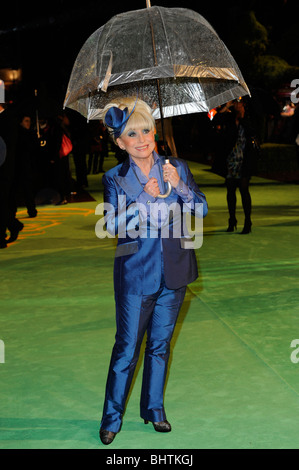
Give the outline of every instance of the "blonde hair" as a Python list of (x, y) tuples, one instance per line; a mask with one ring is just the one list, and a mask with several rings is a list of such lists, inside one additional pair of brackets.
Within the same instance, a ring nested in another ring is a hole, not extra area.
[[(113, 129), (106, 124), (105, 119), (106, 114), (110, 108), (115, 107), (124, 110), (127, 106), (128, 110), (128, 115), (132, 112), (121, 135), (119, 137), (130, 129), (148, 128), (150, 130), (155, 130), (155, 119), (153, 118), (151, 109), (148, 104), (141, 100), (134, 97), (121, 97), (106, 105), (103, 109), (101, 113), (101, 118), (110, 133), (113, 137), (114, 141), (116, 140), (113, 134)], [(134, 110), (132, 113), (133, 108)]]

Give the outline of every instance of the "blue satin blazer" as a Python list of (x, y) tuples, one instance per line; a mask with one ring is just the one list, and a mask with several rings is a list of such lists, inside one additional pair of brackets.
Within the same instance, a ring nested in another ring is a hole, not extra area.
[[(107, 212), (105, 219), (107, 231), (118, 236), (118, 241), (115, 255), (114, 272), (114, 283), (115, 293), (125, 293), (139, 295), (148, 295), (157, 292), (160, 286), (162, 267), (162, 255), (165, 282), (168, 289), (176, 289), (187, 285), (195, 280), (198, 276), (196, 257), (193, 249), (185, 249), (183, 243), (185, 235), (181, 237), (161, 237), (161, 231), (157, 231), (155, 236), (134, 236), (124, 232), (128, 225), (138, 230), (138, 219), (136, 219), (136, 211), (130, 211), (130, 206), (135, 203), (143, 188), (130, 164), (129, 157), (125, 162), (106, 172), (103, 177), (104, 191), (104, 202), (109, 203), (112, 210)], [(206, 199), (195, 182), (186, 162), (177, 158), (169, 157), (170, 163), (175, 166), (180, 177), (193, 193), (193, 202), (202, 204), (200, 216), (205, 217), (208, 210)], [(175, 202), (183, 208), (183, 201), (173, 189), (170, 194), (164, 201), (167, 206)], [(165, 158), (160, 155), (158, 163), (162, 173), (162, 166), (165, 162)], [(195, 217), (200, 215), (194, 213)]]

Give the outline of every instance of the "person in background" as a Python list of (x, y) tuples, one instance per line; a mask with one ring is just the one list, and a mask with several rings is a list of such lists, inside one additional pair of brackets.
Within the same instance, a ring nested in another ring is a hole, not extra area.
[(246, 234), (250, 233), (252, 224), (251, 217), (252, 203), (249, 188), (249, 184), (256, 162), (258, 150), (258, 146), (252, 125), (246, 112), (246, 108), (243, 100), (236, 100), (227, 104), (219, 109), (213, 120), (215, 158), (212, 169), (217, 173), (225, 177), (225, 181), (227, 190), (227, 202), (229, 214), (229, 221), (227, 232), (232, 232), (237, 229), (236, 208), (236, 190), (239, 189), (241, 195), (242, 205), (245, 217), (243, 230), (240, 234)]
[[(0, 103), (0, 135), (5, 145), (5, 159), (0, 168), (0, 248), (6, 248), (8, 243), (15, 241), (18, 237), (20, 231), (24, 229), (24, 224), (16, 218), (15, 191), (14, 183), (15, 167), (15, 157), (17, 137), (17, 121), (13, 111), (6, 103)], [(7, 239), (6, 230), (8, 229), (10, 233), (10, 237)]]
[(107, 129), (103, 126), (103, 122), (100, 120), (96, 120), (89, 123), (89, 150), (88, 169), (88, 173), (98, 174), (99, 173), (103, 173), (104, 171), (103, 167), (105, 158), (109, 157), (108, 156), (108, 142), (109, 136), (107, 132)]
[(70, 115), (70, 128), (72, 139), (73, 148), (72, 151), (75, 168), (76, 180), (76, 186), (77, 192), (88, 187), (86, 156), (88, 149), (88, 125), (85, 118), (78, 113), (75, 112)]
[(37, 170), (37, 155), (39, 148), (38, 140), (35, 132), (31, 128), (31, 117), (26, 114), (21, 117), (18, 133), (16, 156), (15, 181), (16, 189), (16, 193), (20, 195), (21, 191), (24, 198), (24, 202), (27, 209), (28, 215), (31, 219), (37, 216), (37, 211), (35, 201), (35, 195), (34, 180)]
[(63, 137), (64, 134), (71, 139), (70, 128), (70, 120), (65, 112), (61, 112), (56, 118), (51, 127), (50, 125), (49, 146), (49, 151), (51, 159), (50, 163), (51, 163), (53, 169), (54, 183), (55, 189), (57, 189), (60, 195), (60, 200), (57, 205), (67, 204), (71, 191), (71, 178), (69, 162), (69, 154), (61, 157), (60, 153)]

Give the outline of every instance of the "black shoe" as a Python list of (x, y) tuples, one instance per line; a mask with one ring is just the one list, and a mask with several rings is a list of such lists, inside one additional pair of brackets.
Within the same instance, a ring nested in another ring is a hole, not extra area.
[(38, 210), (34, 210), (29, 212), (28, 213), (28, 217), (30, 218), (34, 218), (36, 217), (38, 212), (36, 211)]
[(10, 243), (11, 243), (15, 241), (18, 238), (19, 232), (23, 230), (24, 226), (20, 221), (18, 226), (19, 227), (11, 231), (11, 233), (10, 238), (5, 242)]
[(104, 445), (108, 445), (112, 443), (115, 437), (116, 433), (113, 433), (115, 432), (100, 429), (99, 435), (101, 440)]
[(229, 221), (229, 225), (227, 229), (227, 232), (234, 232), (234, 230), (237, 230), (237, 220), (233, 218), (230, 218)]
[[(166, 420), (159, 422), (152, 422), (152, 423), (154, 427), (155, 431), (160, 432), (169, 432), (171, 431), (171, 427), (170, 423)], [(144, 423), (147, 424), (148, 424), (149, 421), (148, 420), (144, 420)]]
[(7, 248), (7, 244), (6, 240), (2, 240), (4, 241), (0, 241), (0, 249)]
[(245, 221), (243, 230), (242, 231), (240, 234), (247, 234), (251, 232), (251, 230), (252, 222), (250, 221)]

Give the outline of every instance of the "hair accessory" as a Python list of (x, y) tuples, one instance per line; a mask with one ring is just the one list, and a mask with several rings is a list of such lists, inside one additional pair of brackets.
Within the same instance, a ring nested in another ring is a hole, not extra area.
[(135, 109), (138, 98), (138, 95), (137, 97), (134, 106), (131, 112), (127, 116), (128, 111), (128, 107), (127, 107), (123, 110), (117, 107), (111, 107), (107, 112), (105, 116), (105, 124), (112, 129), (112, 133), (114, 137), (115, 138), (119, 138), (126, 126), (127, 122), (134, 111)]
[(127, 107), (123, 110), (122, 110), (117, 107), (111, 107), (107, 112), (105, 116), (105, 121), (106, 125), (112, 129), (112, 132), (115, 138), (118, 138), (122, 133), (130, 116), (131, 115), (127, 116), (128, 109)]

